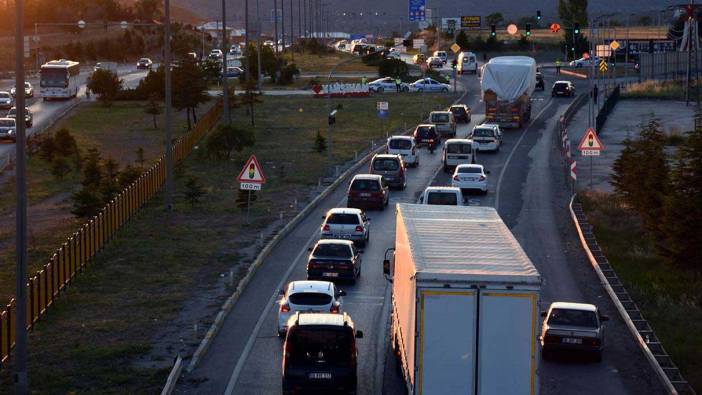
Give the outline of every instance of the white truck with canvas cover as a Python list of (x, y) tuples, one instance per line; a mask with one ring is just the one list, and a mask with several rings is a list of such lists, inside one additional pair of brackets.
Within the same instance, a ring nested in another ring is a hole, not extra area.
[(529, 121), (531, 114), (531, 107), (530, 98), (536, 87), (536, 62), (533, 58), (524, 56), (503, 56), (493, 58), (483, 66), (481, 81), (482, 96), (486, 106), (485, 122), (498, 124), (502, 127), (522, 127)]
[(383, 266), (384, 273), (392, 283), (392, 304), (391, 335), (393, 347), (409, 394), (436, 395), (452, 394), (493, 395), (532, 395), (538, 393), (538, 341), (540, 275), (496, 211), (489, 207), (398, 204), (397, 211), (395, 248), (388, 250)]

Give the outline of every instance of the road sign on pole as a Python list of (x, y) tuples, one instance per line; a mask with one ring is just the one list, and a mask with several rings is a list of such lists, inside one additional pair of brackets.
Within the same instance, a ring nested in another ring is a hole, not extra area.
[(237, 179), (240, 183), (264, 184), (266, 179), (258, 162), (254, 154), (252, 154), (242, 169)]
[(572, 162), (570, 165), (570, 176), (574, 182), (578, 179), (577, 178), (576, 161), (572, 161)]
[(604, 150), (604, 146), (597, 136), (593, 128), (588, 128), (585, 133), (579, 144), (578, 148), (583, 156), (600, 156), (600, 151)]
[(453, 43), (450, 48), (454, 53), (458, 53), (461, 49), (461, 48), (457, 43)]
[(605, 72), (608, 70), (608, 67), (606, 59), (604, 59), (600, 62), (599, 67), (600, 72), (604, 73)]

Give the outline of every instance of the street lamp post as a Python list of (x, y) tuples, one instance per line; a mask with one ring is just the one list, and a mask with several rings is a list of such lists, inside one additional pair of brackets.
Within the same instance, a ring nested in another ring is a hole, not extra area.
[(165, 136), (165, 149), (166, 177), (164, 199), (165, 207), (167, 211), (172, 211), (173, 175), (172, 141), (172, 128), (171, 124), (172, 102), (171, 69), (171, 55), (170, 0), (164, 0), (164, 61), (165, 65), (164, 69), (165, 77), (165, 118), (164, 122)]
[(226, 0), (221, 0), (222, 16), (222, 51), (223, 55), (222, 59), (223, 63), (222, 83), (223, 91), (223, 109), (224, 118), (227, 124), (231, 124), (230, 110), (229, 107), (228, 80), (227, 74), (228, 70), (227, 56), (228, 50), (228, 35), (226, 25)]

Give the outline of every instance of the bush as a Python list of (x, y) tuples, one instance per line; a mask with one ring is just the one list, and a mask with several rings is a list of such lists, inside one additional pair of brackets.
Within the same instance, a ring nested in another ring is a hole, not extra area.
[(314, 145), (314, 148), (316, 152), (320, 153), (324, 152), (327, 148), (326, 139), (322, 136), (320, 131), (318, 130), (316, 134)]
[(96, 189), (88, 187), (84, 187), (80, 190), (72, 195), (73, 205), (72, 213), (79, 217), (89, 217), (94, 215), (103, 207), (103, 201), (99, 193)]
[(281, 69), (279, 78), (277, 82), (280, 85), (288, 85), (292, 83), (294, 79), (294, 77), (300, 74), (300, 72), (296, 65), (293, 63), (287, 65)]
[(58, 179), (62, 179), (65, 175), (69, 173), (71, 169), (70, 166), (64, 157), (57, 156), (53, 159), (51, 163), (51, 171), (52, 175)]
[(409, 71), (407, 63), (401, 60), (397, 59), (383, 59), (378, 66), (378, 72), (379, 76), (384, 77), (388, 76), (393, 77), (399, 76), (402, 78), (408, 77)]
[(240, 152), (246, 147), (255, 145), (255, 136), (252, 129), (246, 128), (239, 128), (229, 125), (221, 125), (210, 134), (206, 142), (207, 151), (209, 156), (218, 159), (230, 159), (232, 151)]
[(204, 186), (200, 182), (198, 178), (190, 176), (186, 182), (185, 187), (186, 188), (184, 194), (186, 201), (190, 203), (193, 208), (200, 200), (205, 193)]
[(98, 99), (102, 102), (104, 106), (109, 106), (116, 97), (121, 89), (122, 81), (118, 78), (117, 74), (109, 70), (100, 69), (93, 72), (92, 74), (88, 79), (87, 88), (98, 95)]

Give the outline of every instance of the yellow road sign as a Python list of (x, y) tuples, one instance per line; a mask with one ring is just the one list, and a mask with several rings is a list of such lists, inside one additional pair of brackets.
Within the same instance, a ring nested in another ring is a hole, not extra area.
[(450, 48), (454, 53), (458, 53), (461, 49), (461, 48), (458, 44), (454, 43)]
[(620, 48), (620, 44), (615, 40), (613, 40), (610, 44), (610, 48), (615, 51), (619, 48)]
[(600, 63), (599, 66), (599, 70), (604, 73), (605, 72), (609, 69), (608, 68), (607, 62), (604, 58)]

